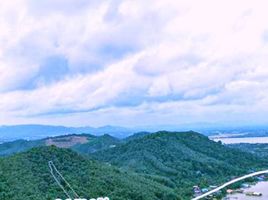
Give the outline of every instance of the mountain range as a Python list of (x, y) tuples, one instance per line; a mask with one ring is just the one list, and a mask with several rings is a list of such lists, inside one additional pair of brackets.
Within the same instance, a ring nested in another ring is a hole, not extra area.
[(211, 185), (218, 185), (234, 177), (256, 170), (267, 168), (268, 164), (267, 159), (234, 148), (230, 148), (221, 144), (210, 140), (206, 136), (192, 131), (182, 132), (173, 132), (162, 131), (154, 133), (142, 132), (123, 139), (119, 139), (109, 135), (98, 136), (87, 134), (75, 134), (52, 137), (31, 141), (21, 140), (0, 144), (0, 166), (1, 182), (5, 183), (0, 186), (0, 199), (4, 198), (12, 200), (19, 200), (18, 194), (26, 199), (33, 197), (43, 200), (64, 195), (49, 173), (47, 162), (52, 160), (67, 180), (71, 180), (71, 185), (84, 197), (108, 196), (112, 199), (126, 200), (139, 199), (145, 200), (180, 199), (186, 200), (192, 197), (192, 187), (197, 184), (202, 188), (207, 188)]
[(0, 143), (3, 142), (15, 140), (19, 139), (32, 140), (40, 139), (42, 138), (62, 135), (71, 134), (77, 134), (86, 133), (94, 135), (98, 135), (109, 134), (115, 137), (121, 138), (126, 137), (132, 134), (137, 130), (135, 129), (116, 126), (105, 126), (97, 128), (92, 127), (88, 126), (84, 127), (69, 127), (61, 126), (39, 125), (15, 125), (13, 126), (0, 126)]
[(101, 150), (113, 147), (122, 142), (122, 141), (118, 139), (107, 134), (101, 136), (97, 136), (88, 134), (68, 134), (70, 135), (65, 135), (53, 137), (48, 137), (43, 139), (35, 140), (22, 140), (22, 139), (4, 143), (0, 145), (0, 156), (8, 156), (17, 153), (26, 151), (34, 147), (47, 146), (55, 146), (61, 148), (69, 148), (79, 152), (84, 152), (82, 153), (89, 154)]
[(163, 131), (151, 134), (146, 134), (142, 137), (120, 144), (113, 148), (101, 150), (91, 154), (97, 160), (109, 163), (122, 169), (134, 171), (166, 186), (173, 188), (184, 197), (189, 196), (189, 192), (195, 184), (207, 187), (210, 185), (217, 185), (226, 181), (233, 176), (238, 176), (268, 165), (268, 162), (253, 155), (252, 154), (229, 148), (219, 143), (214, 142), (210, 140), (205, 136), (192, 131), (184, 132), (170, 132)]
[(29, 124), (24, 125), (20, 125), (0, 126), (0, 144), (4, 142), (12, 141), (20, 139), (29, 140), (34, 140), (41, 139), (46, 137), (50, 137), (62, 135), (73, 134), (80, 134), (84, 133), (98, 136), (106, 134), (116, 137), (120, 139), (129, 137), (135, 133), (142, 132), (157, 132), (158, 130), (177, 131), (181, 131), (194, 130), (203, 134), (207, 136), (220, 135), (224, 134), (227, 137), (233, 137), (235, 134), (235, 137), (255, 137), (268, 136), (268, 127), (263, 125), (249, 126), (232, 126), (204, 123), (196, 123), (194, 124), (172, 125), (138, 126), (140, 127), (129, 127), (113, 126), (109, 125), (96, 128), (88, 126), (82, 127), (51, 126), (51, 125), (34, 125)]

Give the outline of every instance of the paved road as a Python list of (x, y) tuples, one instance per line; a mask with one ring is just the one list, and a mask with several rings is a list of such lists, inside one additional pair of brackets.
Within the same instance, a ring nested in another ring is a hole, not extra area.
[(197, 197), (192, 199), (193, 200), (198, 200), (208, 196), (232, 184), (248, 178), (264, 174), (268, 174), (268, 170), (264, 170), (264, 171), (255, 172), (244, 176), (239, 178), (234, 179), (226, 183), (221, 186), (206, 193)]

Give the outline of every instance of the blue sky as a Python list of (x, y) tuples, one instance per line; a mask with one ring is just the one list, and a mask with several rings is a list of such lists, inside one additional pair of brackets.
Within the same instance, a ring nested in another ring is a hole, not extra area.
[(188, 0), (104, 0), (15, 0), (1, 2), (0, 15), (0, 124), (57, 124), (71, 126), (91, 125), (98, 126), (109, 124), (127, 126), (139, 126), (161, 124), (179, 124), (203, 122), (233, 124), (262, 124), (268, 122), (268, 44), (267, 1), (263, 0), (256, 1), (252, 0), (223, 1), (207, 0), (200, 1)]

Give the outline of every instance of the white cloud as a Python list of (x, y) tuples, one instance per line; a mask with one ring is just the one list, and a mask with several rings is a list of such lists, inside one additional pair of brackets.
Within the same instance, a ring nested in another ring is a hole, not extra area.
[[(0, 109), (1, 113), (0, 123), (28, 123), (26, 122), (73, 124), (87, 124), (86, 118), (94, 124), (125, 124), (180, 123), (192, 121), (205, 121), (246, 120), (245, 113), (250, 119), (256, 117), (256, 122), (263, 121), (262, 117), (268, 115), (267, 105), (268, 97), (268, 58), (268, 44), (266, 38), (268, 27), (266, 20), (268, 16), (266, 9), (268, 3), (264, 0), (222, 1), (206, 0), (198, 2), (191, 0), (123, 1), (119, 0), (99, 1), (72, 0), (64, 1), (60, 0), (50, 1), (17, 0), (10, 2), (2, 2), (0, 8)], [(38, 77), (42, 75), (40, 69), (48, 64), (47, 60), (52, 57), (59, 57), (66, 60), (68, 71), (58, 81), (38, 83)]]

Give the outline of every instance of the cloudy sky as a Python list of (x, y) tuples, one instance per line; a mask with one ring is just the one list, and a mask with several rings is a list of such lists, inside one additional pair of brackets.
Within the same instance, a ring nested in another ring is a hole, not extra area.
[(178, 124), (204, 122), (215, 123), (250, 123), (255, 124), (268, 122), (268, 23), (267, 0), (141, 0), (13, 0), (0, 2), (0, 124), (21, 124), (25, 123), (58, 124), (73, 126), (87, 125), (98, 126), (107, 124), (129, 126), (164, 124)]

